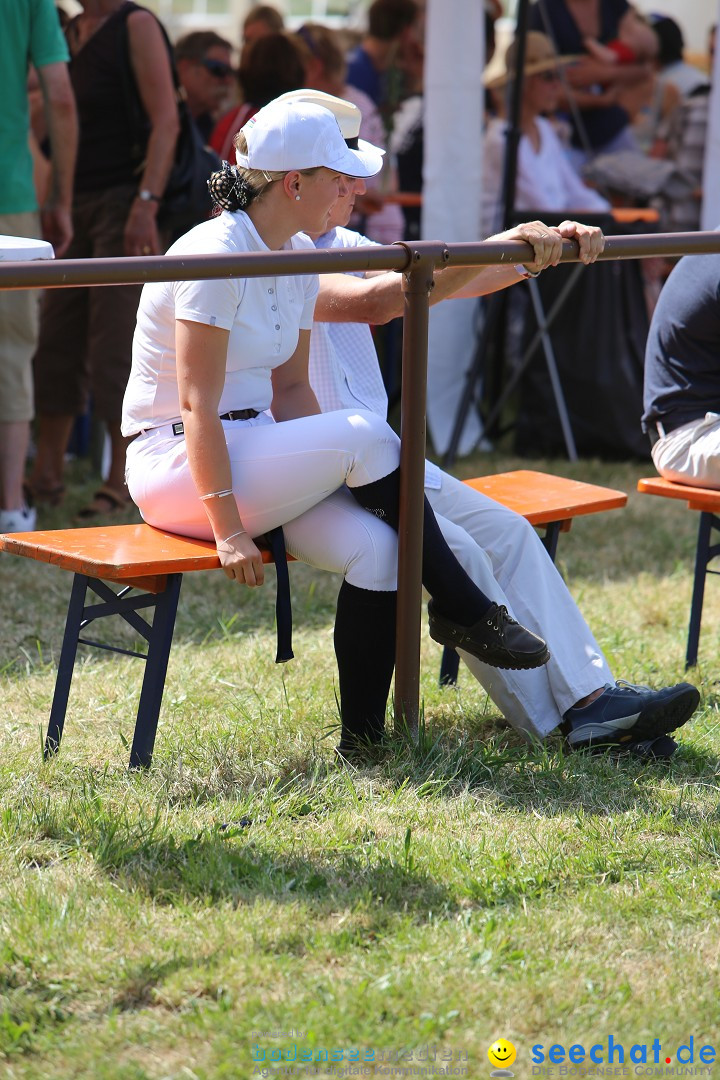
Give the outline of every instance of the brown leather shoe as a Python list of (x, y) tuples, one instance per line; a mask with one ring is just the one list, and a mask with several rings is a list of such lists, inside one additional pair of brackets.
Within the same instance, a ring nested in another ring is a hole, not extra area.
[(472, 626), (465, 627), (437, 613), (431, 599), (428, 605), (430, 635), (436, 642), (449, 647), (463, 649), (492, 667), (517, 670), (534, 668), (546, 664), (551, 657), (545, 641), (514, 620), (508, 613), (504, 605), (492, 604), (484, 616)]

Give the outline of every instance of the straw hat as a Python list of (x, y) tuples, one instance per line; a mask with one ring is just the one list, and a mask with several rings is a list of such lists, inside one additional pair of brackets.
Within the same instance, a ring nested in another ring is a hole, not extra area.
[[(570, 64), (581, 58), (579, 55), (557, 55), (549, 36), (537, 31), (528, 31), (526, 37), (524, 68), (525, 77)], [(491, 89), (500, 88), (515, 77), (518, 48), (517, 37), (507, 48), (504, 59), (497, 63), (491, 62), (484, 74), (484, 85)]]

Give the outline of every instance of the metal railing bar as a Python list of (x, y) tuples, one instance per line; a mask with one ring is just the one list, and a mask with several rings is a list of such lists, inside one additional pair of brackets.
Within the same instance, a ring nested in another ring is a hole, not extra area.
[[(90, 285), (112, 285), (177, 280), (198, 280), (222, 277), (256, 277), (309, 273), (334, 273), (369, 270), (393, 270), (404, 273), (409, 267), (407, 247), (399, 244), (339, 250), (260, 252), (243, 255), (146, 256), (142, 257), (0, 263), (0, 288), (51, 288)], [(600, 260), (610, 260), (720, 252), (720, 231), (688, 233), (661, 233), (609, 236)], [(418, 257), (431, 257), (436, 265), (483, 266), (529, 261), (532, 256), (531, 246), (521, 241), (460, 242), (443, 245), (433, 241), (420, 241), (412, 246)], [(568, 240), (563, 243), (562, 262), (578, 261), (577, 242)]]

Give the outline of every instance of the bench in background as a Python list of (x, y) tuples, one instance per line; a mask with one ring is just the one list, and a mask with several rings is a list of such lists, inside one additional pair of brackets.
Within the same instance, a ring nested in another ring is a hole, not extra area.
[(659, 477), (639, 479), (637, 487), (641, 493), (679, 500), (686, 500), (688, 509), (698, 511), (700, 515), (696, 550), (694, 578), (686, 653), (686, 668), (693, 666), (697, 663), (706, 577), (710, 574), (718, 574), (720, 571), (708, 569), (709, 564), (720, 552), (720, 543), (712, 543), (713, 533), (720, 534), (720, 519), (717, 515), (720, 510), (720, 490), (700, 487), (678, 483)]

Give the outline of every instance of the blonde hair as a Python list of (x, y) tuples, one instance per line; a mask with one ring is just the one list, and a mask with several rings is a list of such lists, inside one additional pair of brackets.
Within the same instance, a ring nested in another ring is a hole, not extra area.
[[(238, 164), (236, 168), (238, 173), (249, 187), (253, 190), (255, 199), (260, 197), (274, 181), (280, 180), (287, 174), (283, 171), (270, 171), (246, 168)], [(233, 142), (237, 155), (246, 155), (248, 151), (248, 145), (242, 129), (234, 137)]]

